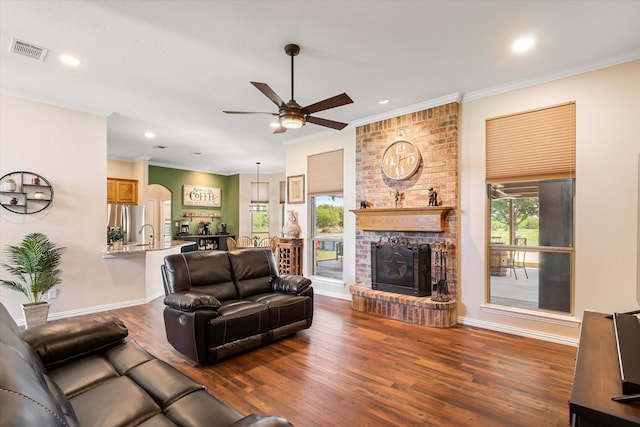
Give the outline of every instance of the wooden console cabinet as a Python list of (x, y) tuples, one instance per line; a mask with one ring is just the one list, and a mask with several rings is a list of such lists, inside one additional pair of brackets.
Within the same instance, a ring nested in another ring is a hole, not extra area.
[(571, 427), (640, 426), (640, 403), (624, 403), (612, 401), (610, 397), (622, 395), (622, 386), (613, 321), (603, 313), (585, 312), (583, 320), (575, 367), (573, 384), (569, 404)]
[(303, 267), (303, 239), (293, 239), (279, 238), (277, 248), (277, 261), (279, 274), (285, 274), (302, 275)]

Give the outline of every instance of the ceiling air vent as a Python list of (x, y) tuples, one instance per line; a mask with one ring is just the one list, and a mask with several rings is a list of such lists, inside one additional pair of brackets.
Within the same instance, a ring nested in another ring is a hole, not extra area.
[(12, 39), (11, 47), (10, 51), (14, 53), (29, 57), (43, 62), (48, 51), (49, 50), (39, 46), (26, 42), (13, 38)]

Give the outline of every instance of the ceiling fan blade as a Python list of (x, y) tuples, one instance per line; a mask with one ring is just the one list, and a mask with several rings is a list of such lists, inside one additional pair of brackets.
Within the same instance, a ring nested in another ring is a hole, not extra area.
[(224, 113), (231, 114), (265, 114), (269, 115), (278, 116), (278, 113), (266, 112), (256, 112), (236, 111), (226, 111), (225, 109)]
[(303, 109), (305, 113), (310, 114), (321, 111), (337, 107), (348, 104), (353, 103), (353, 101), (346, 93), (342, 93), (342, 94), (323, 100), (305, 107)]
[(256, 82), (251, 82), (252, 86), (253, 85), (272, 101), (275, 104), (279, 107), (283, 106), (285, 104), (283, 100), (270, 88), (268, 84), (264, 83)]
[(277, 134), (286, 132), (288, 130), (285, 127), (280, 125), (279, 127), (274, 130), (273, 134)]
[(341, 130), (349, 124), (326, 119), (315, 117), (308, 116), (306, 120), (307, 122), (322, 126), (323, 126), (339, 130)]

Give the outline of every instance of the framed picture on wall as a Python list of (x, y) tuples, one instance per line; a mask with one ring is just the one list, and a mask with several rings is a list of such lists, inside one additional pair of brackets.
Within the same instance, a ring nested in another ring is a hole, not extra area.
[(299, 204), (304, 203), (305, 199), (304, 192), (304, 175), (297, 175), (288, 177), (287, 178), (287, 203), (292, 204)]
[(183, 185), (183, 205), (188, 206), (221, 207), (221, 189), (209, 187), (190, 185)]

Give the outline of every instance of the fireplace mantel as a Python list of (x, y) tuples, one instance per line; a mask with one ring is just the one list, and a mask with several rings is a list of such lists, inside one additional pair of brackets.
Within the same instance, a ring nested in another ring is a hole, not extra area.
[(445, 219), (449, 212), (454, 207), (436, 206), (427, 206), (429, 207), (406, 208), (372, 208), (349, 210), (357, 216), (357, 228), (361, 230), (370, 231), (405, 231), (428, 232), (441, 232), (445, 231)]

